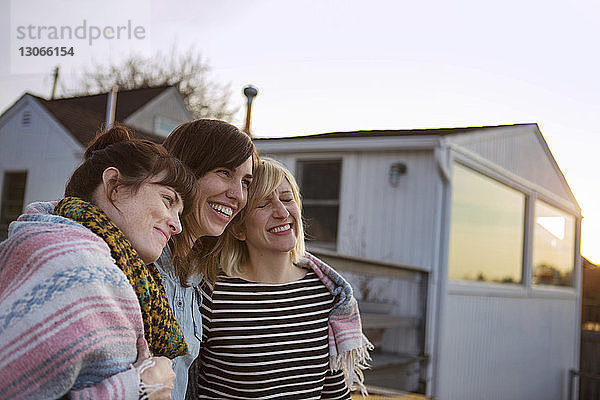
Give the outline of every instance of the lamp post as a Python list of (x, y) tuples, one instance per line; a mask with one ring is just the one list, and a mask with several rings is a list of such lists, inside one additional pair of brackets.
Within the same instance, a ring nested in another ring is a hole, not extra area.
[(255, 87), (251, 86), (246, 86), (243, 91), (243, 92), (247, 99), (246, 121), (244, 131), (250, 136), (252, 136), (250, 131), (251, 113), (251, 108), (253, 99), (258, 95), (258, 91)]

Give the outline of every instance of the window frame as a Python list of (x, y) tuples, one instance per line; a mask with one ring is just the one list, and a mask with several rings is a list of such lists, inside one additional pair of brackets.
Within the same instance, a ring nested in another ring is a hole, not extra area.
[[(472, 154), (467, 150), (453, 148), (448, 159), (448, 164), (458, 163), (477, 172), (508, 186), (525, 194), (524, 235), (523, 245), (522, 282), (517, 284), (513, 283), (501, 283), (458, 280), (451, 280), (448, 276), (450, 228), (450, 215), (447, 219), (446, 246), (446, 268), (444, 269), (447, 283), (447, 290), (449, 294), (473, 295), (509, 297), (563, 298), (568, 299), (576, 298), (580, 285), (581, 268), (578, 253), (580, 242), (581, 215), (579, 211), (571, 204), (567, 200), (559, 198), (546, 189), (508, 171), (479, 156)], [(575, 221), (573, 286), (539, 285), (533, 285), (533, 236), (535, 203), (538, 199), (574, 217)], [(453, 187), (451, 178), (449, 185), (447, 212), (451, 213), (451, 199)]]
[[(534, 218), (533, 222), (534, 230), (534, 236), (535, 234), (535, 206), (541, 203), (541, 204), (554, 209), (572, 218), (573, 218), (573, 223), (572, 230), (569, 235), (573, 238), (573, 242), (569, 244), (573, 246), (572, 251), (573, 252), (571, 261), (572, 269), (571, 271), (572, 275), (572, 281), (570, 285), (561, 285), (554, 283), (531, 283), (535, 287), (575, 287), (575, 268), (577, 264), (577, 259), (574, 255), (577, 253), (577, 249), (575, 247), (576, 242), (575, 238), (577, 234), (577, 217), (565, 211), (560, 208), (554, 206), (538, 197), (534, 203)], [(533, 280), (533, 274), (535, 267), (533, 264), (533, 259), (535, 240), (535, 235), (532, 240), (531, 257), (532, 278)]]
[[(319, 154), (321, 155), (306, 154), (294, 158), (294, 169), (295, 175), (302, 197), (303, 218), (306, 218), (305, 211), (306, 207), (323, 205), (328, 206), (337, 206), (335, 242), (327, 242), (315, 240), (306, 240), (307, 244), (311, 247), (333, 251), (337, 251), (339, 239), (340, 228), (340, 217), (343, 188), (344, 162), (344, 156), (337, 154)], [(325, 162), (339, 162), (339, 188), (337, 200), (329, 199), (313, 199), (307, 198), (302, 188), (303, 168), (301, 164), (304, 162), (312, 163)], [(305, 235), (307, 235), (305, 228)]]

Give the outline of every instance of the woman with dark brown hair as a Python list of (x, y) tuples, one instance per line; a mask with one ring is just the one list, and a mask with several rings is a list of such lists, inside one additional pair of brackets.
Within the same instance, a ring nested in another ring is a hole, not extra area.
[(148, 398), (155, 400), (171, 398), (174, 376), (170, 359), (187, 352), (186, 344), (167, 302), (158, 273), (151, 265), (160, 255), (168, 240), (181, 231), (180, 215), (185, 215), (194, 203), (195, 178), (180, 161), (170, 155), (160, 146), (147, 141), (131, 139), (127, 130), (117, 126), (97, 136), (86, 150), (83, 163), (75, 170), (66, 187), (65, 198), (57, 202), (31, 204), (9, 228), (9, 238), (0, 245), (0, 399), (95, 398), (130, 399)]
[(248, 189), (253, 177), (253, 168), (257, 158), (255, 148), (250, 137), (231, 124), (218, 120), (200, 119), (182, 124), (173, 131), (163, 144), (166, 149), (190, 168), (195, 174), (198, 193), (192, 212), (183, 218), (183, 233), (173, 238), (156, 264), (161, 274), (169, 302), (182, 329), (188, 346), (188, 353), (174, 360), (173, 367), (177, 375), (172, 399), (179, 400), (185, 399), (188, 383), (188, 369), (199, 354), (202, 324), (199, 308), (201, 300), (198, 288), (202, 280), (215, 281), (217, 274), (215, 266), (222, 245), (220, 237), (229, 223), (246, 205)]

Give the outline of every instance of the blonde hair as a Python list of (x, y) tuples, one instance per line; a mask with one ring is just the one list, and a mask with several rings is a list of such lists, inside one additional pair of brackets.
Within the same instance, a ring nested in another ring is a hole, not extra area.
[(234, 219), (227, 228), (223, 236), (223, 245), (220, 257), (220, 265), (224, 273), (231, 276), (241, 274), (241, 266), (249, 260), (249, 255), (246, 243), (235, 238), (233, 232), (244, 232), (248, 214), (254, 210), (258, 204), (270, 196), (285, 179), (290, 184), (294, 200), (299, 208), (299, 220), (296, 227), (298, 234), (296, 245), (290, 252), (291, 262), (297, 263), (305, 254), (304, 232), (301, 209), (302, 207), (300, 191), (297, 183), (294, 177), (287, 168), (277, 161), (269, 158), (261, 158), (254, 172), (254, 178), (249, 190), (247, 205)]

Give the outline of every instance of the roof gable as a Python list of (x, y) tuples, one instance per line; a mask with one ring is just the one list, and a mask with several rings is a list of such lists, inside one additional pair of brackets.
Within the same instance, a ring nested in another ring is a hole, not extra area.
[(474, 154), (546, 190), (579, 207), (565, 178), (541, 133), (536, 123), (526, 125), (504, 126), (493, 130), (473, 132), (469, 135), (448, 137), (448, 142), (456, 146), (456, 150)]
[[(20, 122), (23, 116), (23, 112), (34, 113), (34, 118), (30, 117), (30, 121), (37, 119), (43, 120), (39, 125), (44, 127), (44, 134), (51, 131), (60, 133), (65, 144), (73, 153), (82, 153), (83, 149), (81, 145), (57, 120), (47, 109), (40, 104), (39, 98), (28, 93), (24, 93), (19, 99), (0, 116), (0, 132), (6, 124), (10, 124), (17, 120), (17, 124), (8, 129), (12, 133), (19, 134), (21, 129), (23, 129), (22, 123)], [(28, 129), (34, 129), (28, 126)]]
[[(48, 100), (36, 96), (36, 99), (85, 147), (94, 136), (96, 132), (105, 122), (108, 93), (103, 94)], [(118, 92), (115, 121), (120, 122), (168, 89), (169, 85), (160, 87), (137, 89)], [(164, 139), (157, 135), (136, 129), (139, 137), (160, 143)]]

